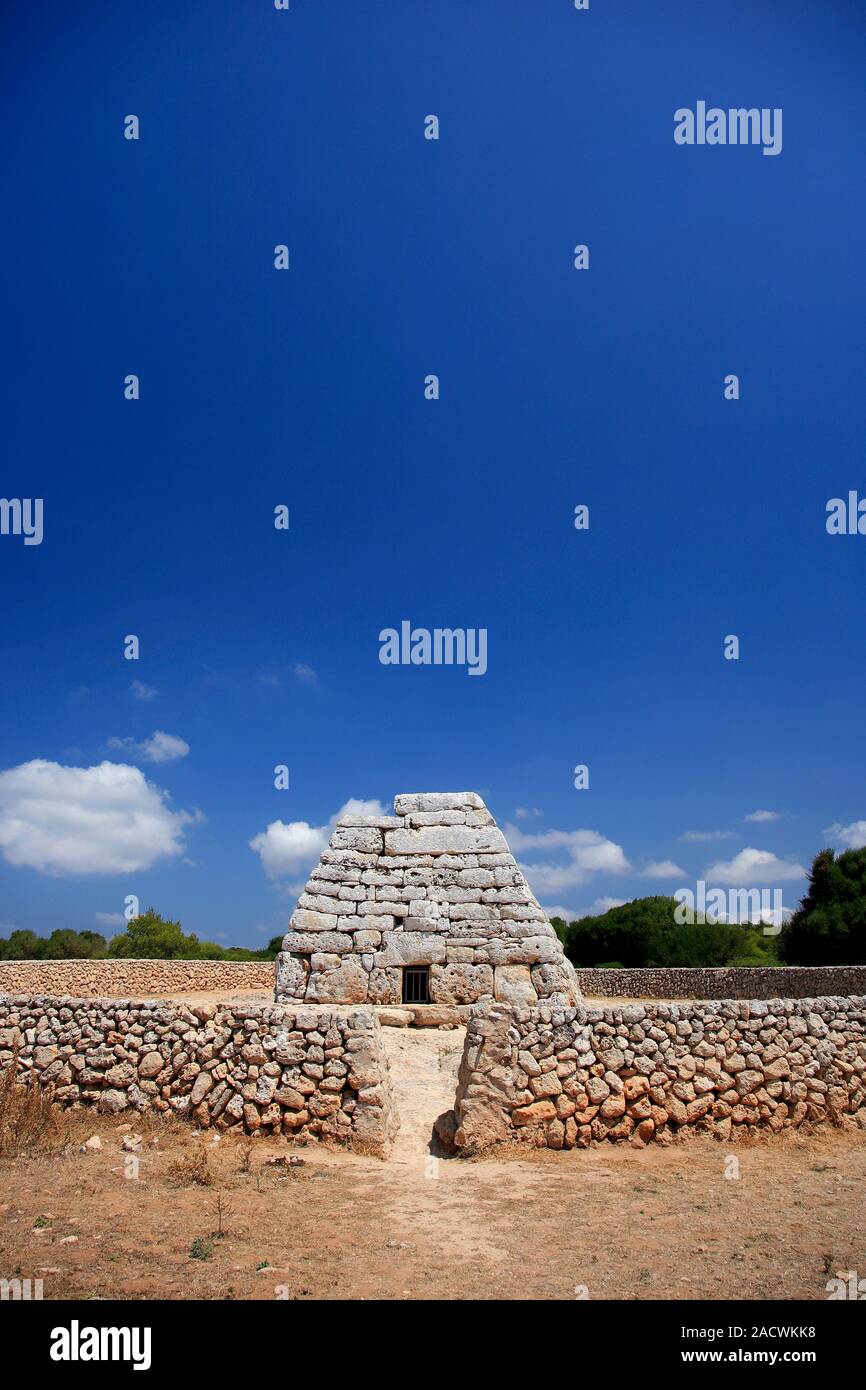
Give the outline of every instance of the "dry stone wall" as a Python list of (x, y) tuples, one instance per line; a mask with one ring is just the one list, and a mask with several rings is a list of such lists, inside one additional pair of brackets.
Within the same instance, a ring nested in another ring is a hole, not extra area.
[(189, 1007), (123, 1000), (0, 994), (0, 1071), (17, 1060), (19, 1076), (53, 1088), (55, 1099), (65, 1107), (93, 1106), (102, 1113), (169, 1112), (221, 1130), (237, 1126), (251, 1133), (316, 1136), (386, 1157), (398, 1124), (378, 1019), (371, 1008), (253, 1005), (240, 1009), (206, 1004)]
[(506, 1141), (569, 1150), (603, 1142), (666, 1143), (696, 1133), (708, 1133), (727, 1143), (762, 1131), (856, 1122), (866, 1129), (866, 997), (834, 997), (642, 1006), (514, 1009), (503, 1005), (477, 1006), (469, 1022), (453, 1117), (439, 1128), (464, 1152)]
[(585, 995), (639, 999), (689, 999), (710, 1000), (790, 998), (815, 998), (821, 996), (861, 995), (866, 993), (866, 965), (847, 966), (791, 967), (768, 967), (605, 969), (576, 968), (575, 975)]
[(108, 960), (32, 960), (0, 962), (0, 992), (30, 993), (102, 997), (106, 996), (151, 998), (161, 994), (196, 992), (238, 991), (273, 987), (274, 961), (200, 961), (145, 959), (112, 959)]
[(404, 966), (429, 966), (429, 997), (433, 1004), (456, 1005), (494, 999), (529, 1005), (544, 997), (565, 1005), (579, 998), (573, 971), (552, 928), (480, 796), (467, 792), (397, 795), (394, 816), (343, 816), (299, 900), (278, 960), (276, 998), (395, 1004), (401, 1003)]

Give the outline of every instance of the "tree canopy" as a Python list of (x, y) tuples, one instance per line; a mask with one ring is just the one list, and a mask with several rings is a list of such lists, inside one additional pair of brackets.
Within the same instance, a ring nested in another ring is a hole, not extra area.
[(710, 967), (771, 964), (776, 960), (774, 938), (764, 934), (760, 925), (728, 923), (682, 924), (674, 920), (678, 902), (672, 897), (653, 896), (638, 899), (610, 909), (603, 914), (576, 919), (566, 926), (560, 917), (553, 922), (572, 964), (583, 967)]
[(866, 846), (836, 854), (830, 849), (823, 850), (814, 858), (809, 875), (809, 887), (798, 909), (783, 927), (779, 944), (780, 957), (788, 965), (866, 964)]

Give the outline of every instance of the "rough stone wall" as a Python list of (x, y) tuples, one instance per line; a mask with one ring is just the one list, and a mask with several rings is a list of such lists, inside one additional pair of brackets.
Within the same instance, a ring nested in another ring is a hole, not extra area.
[(156, 995), (183, 992), (211, 992), (273, 987), (274, 961), (208, 961), (112, 959), (113, 960), (0, 961), (0, 992), (59, 994), (72, 994), (78, 996), (152, 997)]
[(393, 1004), (401, 1002), (403, 966), (429, 965), (431, 1003), (464, 1004), (490, 998), (529, 1006), (544, 997), (565, 1005), (579, 999), (574, 973), (545, 914), (527, 884), (491, 814), (475, 792), (397, 795), (393, 817), (343, 816), (298, 902), (278, 960), (276, 998)]
[(19, 1074), (54, 1088), (55, 1099), (65, 1107), (95, 1106), (101, 1113), (172, 1112), (208, 1127), (329, 1138), (385, 1157), (398, 1124), (379, 1024), (373, 1009), (266, 1005), (236, 1009), (208, 1004), (186, 1007), (120, 1000), (0, 994), (0, 1071), (10, 1064), (17, 1053)]
[(576, 968), (575, 973), (581, 989), (588, 995), (629, 998), (715, 1000), (746, 999), (763, 1000), (775, 997), (796, 998), (812, 998), (866, 993), (866, 965), (798, 967), (758, 967), (639, 969), (592, 969)]
[(866, 1129), (866, 997), (685, 1004), (625, 1005), (620, 1008), (515, 1009), (497, 1004), (477, 1007), (470, 1017), (450, 1134), (458, 1149), (471, 1151), (508, 1141), (566, 1150), (606, 1141), (628, 1141), (638, 1146), (705, 1132), (729, 1143), (744, 1135), (795, 1127), (857, 1122)]

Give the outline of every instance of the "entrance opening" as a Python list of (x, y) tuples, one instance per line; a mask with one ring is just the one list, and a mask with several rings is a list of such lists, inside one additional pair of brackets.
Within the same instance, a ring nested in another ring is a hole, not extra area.
[(413, 966), (404, 968), (402, 982), (402, 1002), (412, 1004), (429, 1003), (429, 966)]

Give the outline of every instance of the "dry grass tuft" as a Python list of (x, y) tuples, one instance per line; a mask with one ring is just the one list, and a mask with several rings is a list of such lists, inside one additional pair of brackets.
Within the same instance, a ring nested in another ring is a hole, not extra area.
[(184, 1186), (195, 1185), (209, 1187), (213, 1185), (214, 1178), (209, 1165), (207, 1155), (200, 1147), (193, 1153), (175, 1161), (168, 1167), (166, 1176), (169, 1183), (175, 1186)]
[(0, 1156), (11, 1157), (55, 1146), (64, 1141), (64, 1130), (58, 1110), (52, 1103), (53, 1088), (42, 1088), (36, 1079), (31, 1077), (23, 1081), (17, 1078), (18, 1052), (15, 1048), (12, 1060), (0, 1075)]

